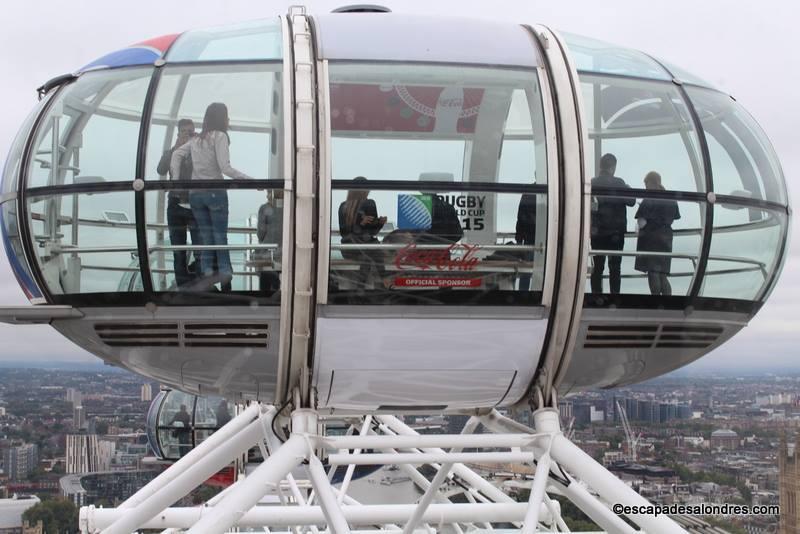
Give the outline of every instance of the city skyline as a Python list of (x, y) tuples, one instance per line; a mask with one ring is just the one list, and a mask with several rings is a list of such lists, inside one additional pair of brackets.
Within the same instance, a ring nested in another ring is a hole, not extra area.
[[(611, 5), (498, 2), (490, 12), (479, 2), (382, 2), (398, 12), (444, 14), (457, 8), (459, 14), (545, 24), (562, 31), (586, 35), (642, 50), (665, 59), (709, 81), (735, 96), (753, 115), (769, 135), (781, 159), (792, 194), (791, 179), (800, 169), (800, 155), (792, 150), (799, 140), (795, 129), (796, 115), (786, 112), (793, 107), (791, 72), (784, 64), (791, 50), (797, 49), (798, 37), (789, 24), (797, 18), (798, 8), (775, 1), (764, 4), (735, 6), (716, 0), (697, 5), (686, 1), (675, 2), (668, 11), (647, 9), (635, 1), (615, 2)], [(262, 3), (242, 2), (232, 6), (200, 1), (192, 11), (148, 1), (139, 3), (142, 9), (127, 16), (127, 25), (108, 24), (110, 14), (105, 4), (95, 1), (83, 1), (60, 13), (57, 4), (35, 5), (15, 1), (9, 4), (9, 14), (0, 25), (9, 42), (26, 42), (26, 46), (15, 49), (7, 47), (0, 57), (4, 72), (14, 73), (3, 84), (4, 120), (0, 126), (0, 158), (4, 159), (18, 127), (35, 102), (34, 88), (53, 76), (71, 71), (106, 53), (154, 36), (200, 27), (269, 16), (286, 12), (290, 2), (274, 2), (267, 11)], [(755, 361), (779, 367), (800, 368), (794, 355), (797, 340), (794, 302), (800, 295), (800, 276), (795, 275), (800, 258), (791, 248), (781, 278), (771, 298), (745, 331), (689, 368), (752, 368)], [(0, 361), (61, 359), (86, 362), (99, 361), (46, 326), (23, 327), (0, 325), (0, 339), (4, 340)], [(0, 305), (27, 305), (3, 255), (0, 251)], [(326, 12), (347, 2), (307, 2), (310, 12)], [(50, 38), (32, 42), (27, 36), (46, 33)], [(47, 46), (52, 42), (64, 42), (56, 54)]]

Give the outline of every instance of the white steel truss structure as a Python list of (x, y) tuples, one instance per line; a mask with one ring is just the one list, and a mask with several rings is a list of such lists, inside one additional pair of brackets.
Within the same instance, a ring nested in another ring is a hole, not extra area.
[[(650, 533), (686, 532), (666, 515), (630, 515), (627, 522), (610, 510), (613, 503), (646, 507), (649, 503), (562, 435), (556, 410), (547, 407), (534, 412), (534, 430), (493, 411), (470, 419), (461, 434), (419, 434), (394, 415), (370, 415), (354, 418), (346, 436), (325, 433), (325, 418), (313, 410), (296, 409), (289, 418), (278, 416), (276, 407), (254, 403), (117, 508), (82, 507), (80, 514), (81, 533), (126, 534), (141, 529), (158, 529), (170, 532), (185, 531), (191, 534), (225, 533), (234, 529), (317, 533), (324, 529), (337, 534), (368, 531), (437, 532), (482, 532), (511, 525), (522, 532), (570, 532), (554, 496), (559, 495), (571, 501), (606, 532), (622, 534), (637, 532), (631, 523)], [(418, 488), (423, 495), (413, 504), (362, 504), (347, 493), (358, 465), (396, 465)], [(207, 503), (196, 507), (170, 507), (177, 501), (251, 448), (259, 447), (265, 460)], [(494, 464), (527, 464), (534, 469), (528, 502), (518, 502), (478, 473), (475, 466)], [(346, 466), (344, 477), (337, 485), (331, 482), (334, 470)], [(280, 504), (258, 504), (269, 494), (279, 496)], [(481, 425), (491, 433), (474, 434)], [(287, 428), (287, 436), (281, 442), (281, 428)], [(426, 465), (427, 477), (420, 469)]]

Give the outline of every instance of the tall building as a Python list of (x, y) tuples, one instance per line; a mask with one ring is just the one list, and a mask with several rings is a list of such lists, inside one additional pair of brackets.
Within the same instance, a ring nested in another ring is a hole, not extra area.
[(10, 480), (14, 481), (18, 481), (26, 479), (28, 475), (34, 471), (38, 464), (38, 446), (34, 444), (24, 444), (24, 445), (8, 448), (4, 453), (3, 459), (6, 473)]
[(152, 400), (152, 388), (150, 383), (144, 383), (141, 388), (141, 393), (140, 400), (143, 402), (148, 402)]
[(573, 403), (570, 401), (562, 401), (558, 403), (559, 413), (563, 425), (568, 425), (573, 416)]
[(797, 509), (798, 495), (800, 491), (800, 438), (795, 444), (793, 450), (790, 454), (786, 439), (782, 437), (778, 453), (779, 481), (779, 501), (781, 513), (779, 520), (779, 534), (800, 534), (800, 516)]
[(78, 431), (86, 428), (85, 410), (82, 405), (79, 404), (74, 406), (73, 411), (73, 423), (74, 429)]
[(73, 406), (82, 405), (82, 395), (80, 391), (73, 388), (69, 388), (66, 390), (66, 394), (65, 398), (67, 402), (73, 403)]
[(98, 472), (101, 463), (100, 456), (100, 450), (97, 435), (84, 433), (80, 434), (71, 434), (66, 436), (67, 440), (66, 445), (66, 470), (67, 474), (82, 473)]

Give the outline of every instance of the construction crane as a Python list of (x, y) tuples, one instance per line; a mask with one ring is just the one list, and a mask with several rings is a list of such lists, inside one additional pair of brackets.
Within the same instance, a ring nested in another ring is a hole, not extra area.
[(641, 433), (635, 436), (628, 419), (626, 411), (619, 401), (616, 402), (618, 412), (619, 412), (625, 434), (628, 447), (628, 461), (632, 462), (636, 462), (638, 457), (637, 452), (638, 445), (641, 438)]

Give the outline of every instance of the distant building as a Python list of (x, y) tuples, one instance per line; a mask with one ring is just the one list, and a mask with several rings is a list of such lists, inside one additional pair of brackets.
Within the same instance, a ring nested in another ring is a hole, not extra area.
[(25, 444), (20, 446), (12, 447), (4, 451), (3, 460), (6, 474), (11, 481), (18, 481), (26, 479), (36, 468), (38, 464), (38, 446), (34, 444)]
[(100, 459), (100, 451), (97, 434), (71, 434), (66, 436), (66, 471), (68, 474), (79, 473), (87, 473), (99, 471)]
[(64, 497), (70, 500), (77, 506), (84, 506), (93, 504), (102, 499), (116, 504), (125, 500), (153, 479), (159, 472), (154, 470), (140, 470), (142, 471), (111, 472), (84, 474), (74, 474), (65, 476), (60, 479), (61, 492)]
[(65, 401), (73, 403), (74, 406), (81, 405), (82, 403), (82, 395), (80, 391), (73, 388), (68, 388), (66, 391)]
[(734, 431), (727, 429), (722, 429), (712, 432), (710, 439), (710, 445), (713, 450), (718, 448), (726, 450), (734, 450), (738, 449), (740, 440), (738, 434)]
[(0, 533), (5, 534), (22, 534), (23, 530), (23, 524), (22, 515), (28, 509), (39, 503), (40, 499), (36, 496), (24, 495), (15, 495), (9, 499), (0, 499)]
[(140, 400), (143, 402), (148, 402), (152, 400), (152, 386), (148, 383), (146, 383), (141, 386), (141, 393)]
[(560, 419), (561, 417), (562, 424), (568, 425), (573, 416), (573, 403), (570, 401), (563, 401), (558, 404)]
[(80, 430), (86, 428), (86, 424), (85, 411), (82, 405), (79, 404), (74, 406), (73, 411), (73, 425), (75, 430)]
[(97, 465), (96, 467), (97, 471), (107, 471), (111, 469), (112, 461), (114, 459), (116, 450), (116, 443), (111, 441), (102, 440), (98, 442)]
[(781, 441), (778, 453), (779, 481), (779, 501), (781, 513), (779, 520), (779, 534), (800, 534), (800, 516), (797, 509), (798, 497), (800, 493), (800, 441), (796, 442), (792, 453), (790, 455), (785, 436)]
[(599, 410), (594, 406), (590, 406), (589, 414), (590, 422), (601, 422), (605, 420), (605, 414), (603, 410)]
[(2, 417), (6, 416), (6, 408), (4, 407), (0, 407), (0, 417)]

